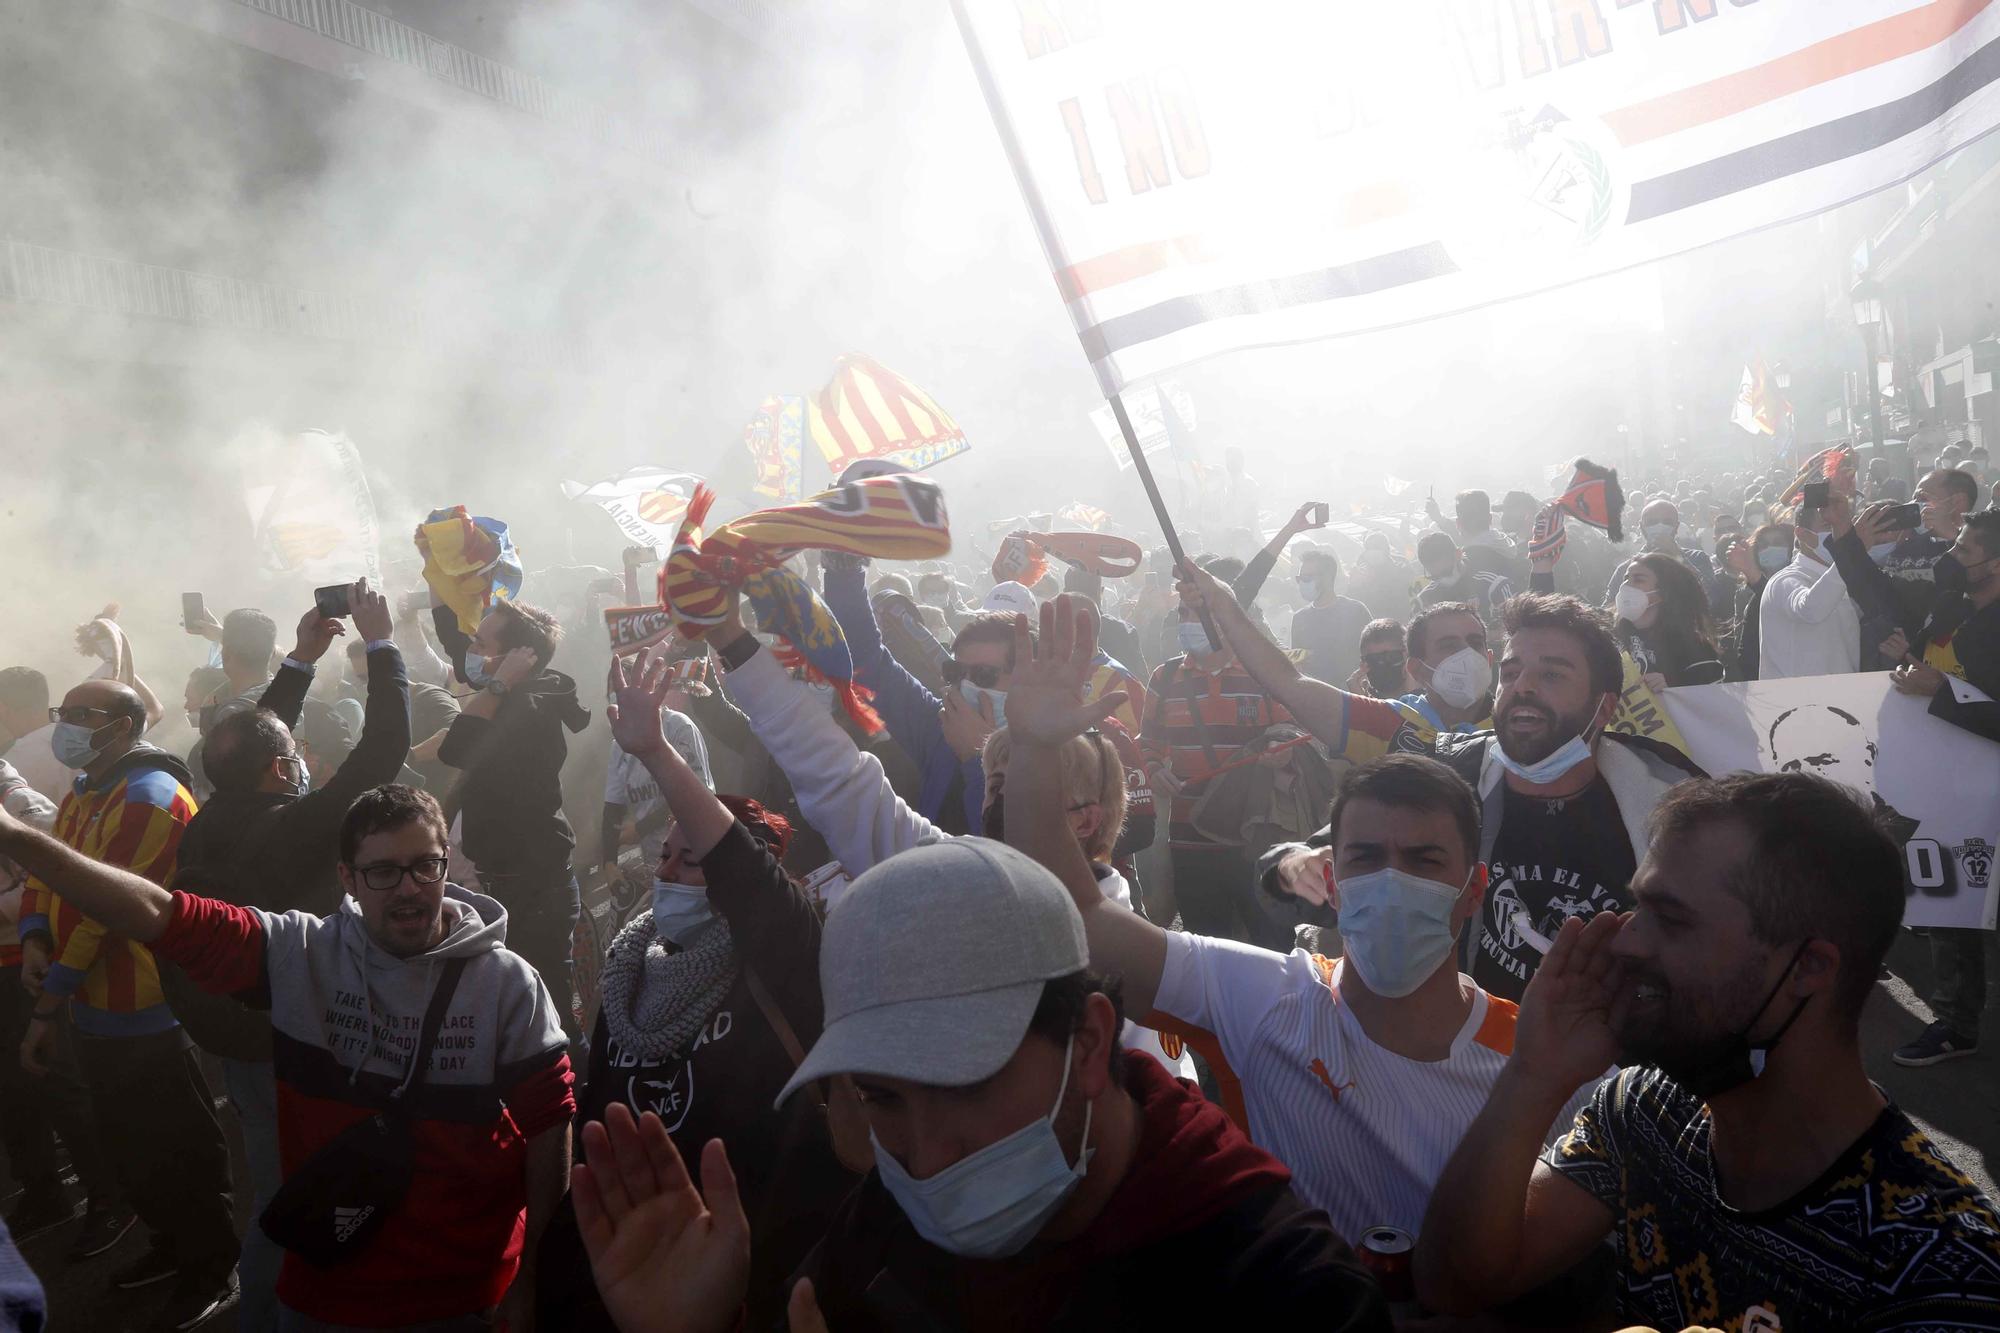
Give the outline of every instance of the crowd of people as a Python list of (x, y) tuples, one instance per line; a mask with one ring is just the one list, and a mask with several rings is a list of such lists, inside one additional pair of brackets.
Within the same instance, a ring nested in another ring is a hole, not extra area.
[[(190, 611), (182, 707), (161, 703), (112, 607), (77, 630), (76, 649), (102, 664), (74, 684), (19, 665), (0, 677), (0, 1136), (16, 1191), (6, 1227), (46, 1271), (119, 1251), (110, 1279), (158, 1329), (879, 1330), (1311, 1326), (1338, 1329), (2000, 1329), (2000, 1211), (1862, 1068), (1859, 1019), (1904, 920), (1904, 856), (1867, 796), (1811, 773), (1711, 774), (1671, 744), (1610, 727), (1626, 691), (1880, 671), (1946, 723), (2000, 741), (2000, 528), (1983, 451), (1958, 443), (1921, 465), (1853, 453), (1631, 487), (1632, 542), (1520, 490), (1371, 514), (1273, 505), (1235, 458), (1189, 528), (1122, 578), (1078, 560), (1045, 581), (980, 552), (961, 514), (954, 559), (901, 564), (826, 549), (792, 562), (845, 640), (853, 691), (809, 664), (728, 585), (722, 613), (637, 655), (613, 656), (602, 621), (619, 581), (593, 569), (538, 572), (469, 621), (426, 591), (353, 586), (300, 616), (288, 653), (270, 613)], [(1921, 1068), (1979, 1049), (1986, 931), (1930, 928), (1933, 1021), (1893, 1055)], [(34, 1278), (0, 1250), (0, 1306), (38, 1311)], [(993, 527), (1027, 547), (1061, 521), (1035, 515)]]

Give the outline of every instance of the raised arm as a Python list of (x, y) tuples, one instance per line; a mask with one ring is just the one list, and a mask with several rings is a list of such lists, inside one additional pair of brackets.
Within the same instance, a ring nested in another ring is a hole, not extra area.
[(1419, 1295), (1425, 1307), (1448, 1315), (1490, 1309), (1539, 1286), (1584, 1259), (1611, 1229), (1613, 1212), (1593, 1194), (1542, 1164), (1540, 1154), (1551, 1123), (1578, 1088), (1611, 1065), (1619, 1052), (1608, 1021), (1620, 974), (1610, 947), (1625, 918), (1607, 911), (1585, 923), (1580, 917), (1566, 922), (1524, 996), (1517, 1020), (1514, 1050), (1480, 1112), (1435, 1184), (1413, 1259)]
[(674, 683), (667, 654), (654, 651), (635, 664), (617, 657), (610, 667), (610, 687), (614, 699), (607, 710), (615, 743), (627, 753), (639, 759), (657, 784), (671, 818), (678, 822), (697, 861), (716, 846), (735, 821), (697, 772), (667, 739), (662, 717), (666, 696)]
[(1066, 594), (1042, 606), (1039, 643), (1031, 641), (1024, 616), (1015, 626), (1015, 667), (1004, 711), (1013, 743), (1005, 780), (1007, 841), (1059, 875), (1083, 917), (1093, 969), (1122, 977), (1128, 1012), (1142, 1014), (1152, 1011), (1166, 960), (1166, 932), (1136, 913), (1119, 907), (1104, 896), (1067, 818), (1062, 799), (1060, 746), (1110, 715), (1124, 699), (1116, 691), (1087, 704), (1081, 701), (1096, 649), (1093, 617), (1079, 614), (1079, 599)]
[(172, 897), (165, 888), (132, 872), (90, 859), (53, 837), (27, 825), (0, 807), (0, 852), (108, 931), (149, 945), (158, 939), (172, 915)]
[(355, 629), (366, 644), (374, 645), (367, 654), (368, 682), (363, 727), (358, 742), (322, 790), (306, 797), (338, 810), (335, 818), (344, 817), (346, 809), (362, 792), (396, 780), (411, 749), (411, 713), (408, 680), (402, 655), (393, 641), (393, 624), (387, 599), (361, 579), (352, 587), (351, 598)]
[(1346, 728), (1347, 693), (1330, 684), (1301, 675), (1284, 651), (1258, 630), (1229, 589), (1211, 575), (1190, 563), (1182, 565), (1178, 586), (1191, 604), (1206, 607), (1217, 629), (1244, 668), (1263, 689), (1289, 711), (1298, 724), (1328, 746), (1340, 747)]
[(860, 751), (832, 717), (822, 700), (803, 683), (792, 679), (770, 653), (762, 650), (733, 612), (705, 636), (727, 663), (724, 688), (749, 719), (752, 732), (782, 769), (807, 820), (823, 835), (832, 853), (851, 876), (900, 851), (945, 836), (896, 796), (878, 758)]
[(1292, 517), (1248, 563), (1232, 586), (1232, 590), (1239, 603), (1247, 604), (1253, 601), (1291, 540), (1304, 531), (1324, 526), (1323, 522), (1315, 522), (1313, 512), (1318, 502), (1308, 502), (1301, 505)]

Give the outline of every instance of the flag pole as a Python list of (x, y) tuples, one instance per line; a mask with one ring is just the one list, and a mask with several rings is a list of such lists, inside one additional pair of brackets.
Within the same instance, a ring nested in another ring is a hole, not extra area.
[[(1061, 273), (1068, 264), (1033, 175), (1026, 169), (1025, 160), (963, 0), (951, 0), (951, 7), (976, 78), (1052, 272)], [(1112, 392), (1108, 396), (1117, 422), (1135, 464), (1178, 571), (1186, 557), (1151, 470), (1143, 454), (1120, 393)], [(1201, 608), (1200, 619), (1212, 648), (1220, 649), (1224, 644), (1205, 607)], [(1100, 384), (1108, 387), (1106, 374), (1099, 373)]]
[[(1154, 476), (1122, 400), (1122, 394), (1114, 393), (1108, 399), (1147, 496), (1164, 536), (1177, 573), (1188, 561)], [(1198, 607), (1200, 620), (1212, 648), (1220, 650), (1225, 644), (1212, 621), (1207, 606)]]

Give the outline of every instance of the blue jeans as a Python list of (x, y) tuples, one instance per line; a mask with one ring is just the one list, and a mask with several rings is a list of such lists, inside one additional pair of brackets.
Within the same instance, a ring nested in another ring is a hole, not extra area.
[(224, 1085), (236, 1111), (244, 1142), (251, 1193), (251, 1220), (245, 1232), (238, 1268), (241, 1291), (238, 1319), (240, 1333), (275, 1333), (279, 1326), (279, 1305), (275, 1290), (284, 1250), (263, 1233), (257, 1220), (283, 1181), (275, 1109), (274, 1067), (268, 1063), (223, 1059)]

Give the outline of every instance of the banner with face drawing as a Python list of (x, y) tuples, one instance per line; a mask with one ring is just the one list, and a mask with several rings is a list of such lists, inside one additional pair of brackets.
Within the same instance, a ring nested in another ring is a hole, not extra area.
[(1885, 672), (1671, 689), (1664, 702), (1694, 761), (1710, 773), (1804, 771), (1844, 783), (1860, 792), (1904, 851), (1907, 925), (1992, 929), (1996, 920), (1995, 845), (2000, 838), (2000, 746), (1928, 715), (1926, 701), (1895, 693)]

